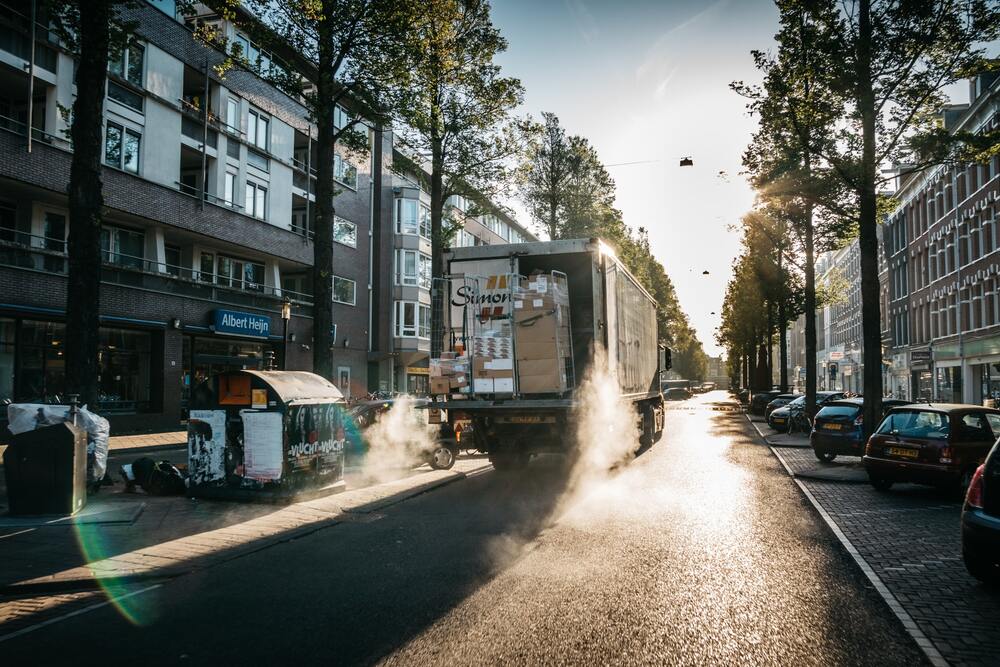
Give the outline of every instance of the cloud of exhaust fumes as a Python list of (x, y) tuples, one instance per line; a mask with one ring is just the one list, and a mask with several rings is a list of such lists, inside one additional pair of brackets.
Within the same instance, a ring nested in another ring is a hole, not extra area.
[(609, 371), (606, 355), (602, 352), (595, 352), (594, 361), (585, 378), (576, 391), (576, 405), (572, 414), (572, 420), (575, 425), (573, 460), (563, 508), (566, 509), (609, 478), (614, 470), (632, 460), (639, 447), (639, 432), (635, 408), (621, 399), (617, 380)]
[(415, 402), (411, 397), (403, 396), (396, 399), (391, 408), (379, 417), (378, 421), (364, 432), (364, 438), (368, 448), (362, 464), (362, 475), (369, 483), (379, 483), (399, 478), (401, 472), (419, 465), (424, 462), (421, 454), (432, 447), (436, 440), (437, 426), (428, 424), (426, 411), (414, 409)]

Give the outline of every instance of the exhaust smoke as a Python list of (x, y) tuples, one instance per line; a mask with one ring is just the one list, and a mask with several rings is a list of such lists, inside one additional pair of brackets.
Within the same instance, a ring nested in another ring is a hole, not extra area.
[(361, 474), (366, 483), (380, 483), (397, 479), (408, 470), (424, 462), (422, 453), (431, 449), (436, 442), (437, 426), (428, 424), (426, 412), (415, 408), (416, 403), (412, 397), (402, 396), (395, 400), (390, 409), (379, 417), (377, 422), (365, 431), (364, 436), (368, 449), (363, 461)]

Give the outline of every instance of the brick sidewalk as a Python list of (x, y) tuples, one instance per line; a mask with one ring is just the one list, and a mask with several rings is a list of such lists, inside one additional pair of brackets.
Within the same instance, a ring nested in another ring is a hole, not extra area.
[[(171, 432), (133, 435), (111, 436), (109, 440), (109, 451), (150, 448), (158, 448), (172, 446), (186, 446), (187, 438), (187, 431), (175, 431)], [(0, 465), (2, 465), (2, 457), (7, 445), (0, 444)]]
[[(155, 497), (114, 492), (101, 497), (100, 503), (111, 507), (144, 503), (143, 511), (133, 523), (47, 526), (38, 528), (0, 528), (0, 639), (49, 619), (107, 601), (107, 596), (124, 595), (188, 573), (209, 567), (339, 523), (378, 520), (380, 509), (490, 467), (484, 457), (461, 458), (451, 471), (433, 471), (426, 467), (402, 473), (403, 478), (314, 500), (282, 506), (193, 500), (183, 497)], [(109, 590), (107, 594), (98, 591), (98, 585)]]
[[(896, 485), (889, 493), (880, 493), (868, 485), (811, 479), (801, 473), (817, 464), (810, 450), (773, 448), (774, 453), (781, 459), (827, 514), (925, 636), (948, 662), (954, 665), (997, 665), (1000, 649), (1000, 593), (989, 591), (967, 574), (961, 559), (960, 524), (961, 503), (931, 488), (914, 485)], [(836, 461), (844, 468), (860, 468), (859, 457), (838, 457)]]

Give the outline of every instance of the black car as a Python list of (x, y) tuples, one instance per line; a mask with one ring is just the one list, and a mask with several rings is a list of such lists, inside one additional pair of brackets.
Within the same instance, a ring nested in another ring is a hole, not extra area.
[[(837, 455), (863, 456), (865, 443), (863, 433), (863, 398), (842, 398), (826, 401), (816, 415), (810, 437), (810, 443), (817, 459), (828, 463), (835, 459)], [(892, 408), (909, 404), (908, 401), (897, 399), (882, 399), (882, 415)]]
[(787, 405), (801, 396), (801, 394), (793, 393), (788, 393), (786, 394), (779, 394), (770, 401), (765, 408), (764, 416), (767, 418), (773, 410)]
[(962, 514), (962, 549), (964, 562), (969, 573), (981, 581), (995, 586), (1000, 584), (1000, 447), (994, 445), (985, 462), (977, 468), (967, 491)]
[(687, 389), (679, 387), (672, 387), (665, 390), (664, 393), (664, 399), (670, 401), (677, 401), (686, 400), (692, 397), (692, 393)]
[[(365, 433), (396, 405), (396, 400), (390, 399), (379, 401), (366, 401), (353, 406), (349, 412), (352, 424), (347, 433), (348, 446), (345, 453), (348, 460), (361, 461), (371, 448)], [(393, 443), (393, 446), (409, 450), (413, 460), (425, 462), (435, 469), (450, 469), (459, 455), (459, 445), (454, 433), (446, 422), (439, 429), (439, 436), (431, 442), (417, 436), (411, 441)], [(406, 419), (412, 420), (414, 432), (427, 426), (427, 413), (424, 409), (429, 401), (424, 398), (411, 399), (410, 412)]]
[(754, 392), (751, 397), (749, 408), (751, 414), (763, 415), (768, 404), (782, 392), (778, 390), (770, 390), (766, 391)]

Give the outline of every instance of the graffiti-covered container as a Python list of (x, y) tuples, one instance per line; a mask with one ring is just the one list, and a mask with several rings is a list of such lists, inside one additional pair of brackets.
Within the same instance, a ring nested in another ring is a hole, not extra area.
[(193, 496), (254, 500), (291, 499), (306, 494), (335, 491), (343, 487), (346, 405), (339, 389), (321, 376), (304, 371), (265, 371), (243, 370), (215, 375), (194, 389), (192, 397), (188, 428), (189, 493)]

